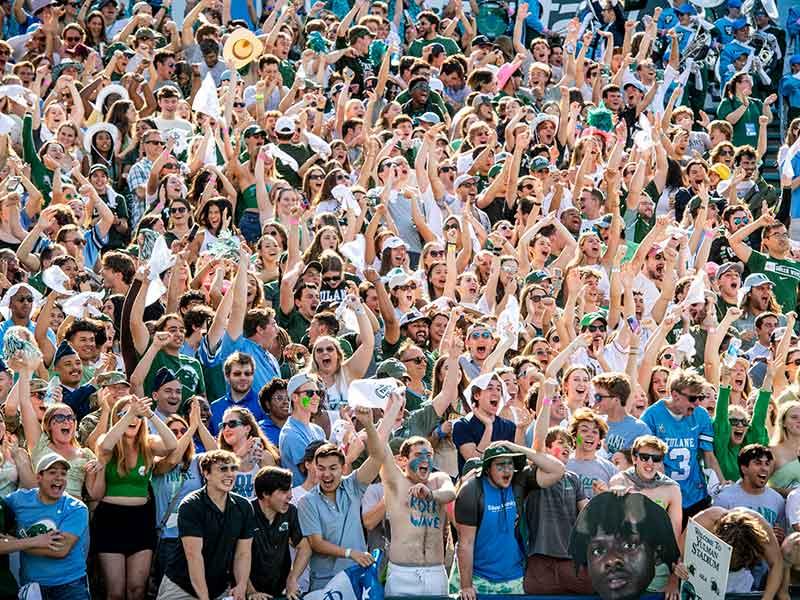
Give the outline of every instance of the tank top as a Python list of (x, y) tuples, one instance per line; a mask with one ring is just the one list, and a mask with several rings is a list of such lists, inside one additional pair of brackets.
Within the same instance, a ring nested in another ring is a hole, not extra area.
[(106, 486), (106, 496), (123, 497), (147, 497), (151, 473), (146, 467), (143, 454), (140, 453), (137, 458), (136, 466), (130, 470), (126, 476), (122, 477), (118, 472), (116, 462), (109, 462), (106, 466), (105, 470)]

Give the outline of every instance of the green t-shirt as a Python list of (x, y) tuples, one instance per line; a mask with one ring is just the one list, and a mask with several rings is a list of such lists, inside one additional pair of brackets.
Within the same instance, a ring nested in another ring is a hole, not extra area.
[(279, 64), (278, 70), (282, 77), (283, 85), (287, 87), (291, 88), (294, 82), (296, 75), (296, 71), (291, 61), (286, 60), (282, 60)]
[[(307, 146), (300, 144), (294, 144), (282, 143), (277, 145), (278, 148), (293, 158), (297, 163), (298, 169), (312, 156), (312, 152)], [(280, 158), (276, 158), (276, 169), (281, 178), (288, 182), (293, 188), (298, 189), (302, 188), (302, 181), (298, 173), (290, 166), (283, 163)]]
[(294, 343), (301, 343), (308, 330), (310, 323), (296, 308), (292, 310), (290, 314), (286, 315), (279, 307), (276, 313), (276, 320), (279, 326), (285, 329)]
[(434, 43), (438, 43), (443, 46), (448, 56), (459, 54), (461, 51), (456, 41), (448, 37), (436, 36), (430, 40), (422, 39), (418, 39), (413, 42), (412, 43), (409, 49), (409, 55), (419, 58), (421, 58), (423, 48)]
[(443, 421), (443, 417), (437, 415), (432, 403), (425, 403), (418, 409), (407, 414), (402, 426), (391, 433), (390, 437), (390, 441), (396, 439), (404, 440), (416, 435), (426, 437)]
[(154, 377), (160, 368), (166, 367), (175, 375), (182, 385), (182, 401), (184, 402), (194, 395), (206, 396), (206, 387), (200, 362), (196, 359), (182, 354), (175, 356), (160, 350), (156, 355), (145, 379), (144, 386), (145, 395), (150, 396), (153, 390)]
[(774, 285), (775, 296), (784, 313), (795, 310), (797, 305), (797, 289), (800, 282), (800, 262), (790, 259), (777, 259), (757, 251), (752, 250), (746, 266), (750, 273), (763, 273)]
[[(748, 144), (755, 148), (758, 144), (758, 131), (759, 127), (758, 122), (759, 117), (763, 112), (763, 102), (757, 99), (751, 97), (748, 108), (733, 127), (733, 134), (732, 141), (733, 145), (738, 147)], [(738, 109), (743, 103), (735, 97), (732, 99), (725, 98), (719, 105), (717, 111), (717, 118), (722, 119)]]

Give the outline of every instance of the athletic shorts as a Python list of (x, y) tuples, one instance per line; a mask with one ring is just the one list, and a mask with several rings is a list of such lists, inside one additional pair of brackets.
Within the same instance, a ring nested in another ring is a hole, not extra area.
[(128, 557), (144, 550), (153, 550), (156, 545), (156, 527), (154, 505), (149, 499), (146, 504), (139, 506), (124, 506), (101, 502), (97, 506), (93, 521), (93, 529), (91, 539), (93, 552), (100, 554), (121, 554)]
[(444, 565), (422, 566), (400, 566), (389, 561), (384, 596), (447, 596), (447, 575)]

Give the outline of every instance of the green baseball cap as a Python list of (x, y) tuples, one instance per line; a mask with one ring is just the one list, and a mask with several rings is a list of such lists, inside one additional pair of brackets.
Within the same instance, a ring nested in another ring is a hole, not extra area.
[(402, 379), (408, 376), (408, 371), (404, 364), (398, 358), (389, 358), (378, 364), (375, 374), (377, 378), (386, 377), (391, 377), (397, 379)]
[(505, 457), (509, 457), (513, 459), (514, 467), (514, 471), (520, 471), (526, 466), (526, 459), (525, 455), (519, 452), (515, 452), (503, 445), (498, 446), (491, 447), (484, 451), (482, 459), (480, 475), (484, 474), (488, 469), (492, 460)]
[(580, 328), (582, 329), (591, 325), (594, 321), (598, 320), (602, 320), (607, 325), (607, 319), (606, 314), (602, 311), (596, 311), (584, 315), (580, 322)]

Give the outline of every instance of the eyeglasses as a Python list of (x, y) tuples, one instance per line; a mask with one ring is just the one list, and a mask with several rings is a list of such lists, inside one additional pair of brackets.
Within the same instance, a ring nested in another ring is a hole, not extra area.
[(302, 395), (318, 398), (322, 398), (323, 391), (316, 388), (312, 389), (304, 390), (298, 390), (294, 393), (300, 394), (298, 395), (304, 396)]
[(775, 233), (768, 236), (767, 236), (769, 239), (774, 238), (784, 239), (788, 239), (788, 234), (785, 230), (781, 232)]
[(233, 473), (238, 472), (239, 469), (237, 465), (217, 465), (220, 472), (223, 473)]
[(483, 332), (475, 331), (470, 334), (470, 338), (473, 339), (479, 339), (481, 338), (486, 339), (490, 339), (492, 336), (491, 332), (487, 331), (481, 331)]
[(421, 356), (418, 356), (409, 358), (403, 359), (401, 359), (401, 362), (406, 363), (412, 362), (417, 365), (421, 365), (425, 362), (425, 358)]
[(649, 461), (654, 463), (654, 464), (663, 462), (663, 454), (655, 454), (640, 452), (633, 454), (645, 463)]
[(748, 419), (744, 418), (737, 418), (731, 417), (727, 420), (729, 420), (729, 424), (733, 427), (749, 427), (750, 423)]
[(694, 395), (685, 393), (685, 392), (680, 391), (676, 393), (685, 396), (689, 402), (693, 404), (697, 403), (705, 399), (705, 395), (701, 394)]
[(590, 325), (585, 328), (585, 329), (590, 332), (594, 333), (595, 332), (605, 332), (606, 330), (606, 326), (602, 325)]
[(64, 423), (74, 422), (76, 419), (73, 414), (55, 414), (52, 418), (52, 422), (59, 424)]
[(184, 206), (178, 206), (170, 208), (170, 213), (173, 214), (182, 214), (187, 212), (188, 208)]
[(550, 343), (557, 344), (561, 343), (560, 342), (560, 337), (557, 335), (552, 335), (550, 339)]
[(733, 219), (733, 223), (736, 225), (745, 225), (750, 223), (750, 218), (746, 217), (738, 218), (738, 217)]
[(231, 428), (236, 428), (244, 425), (245, 423), (242, 421), (237, 419), (233, 419), (222, 423), (221, 426), (222, 429)]

